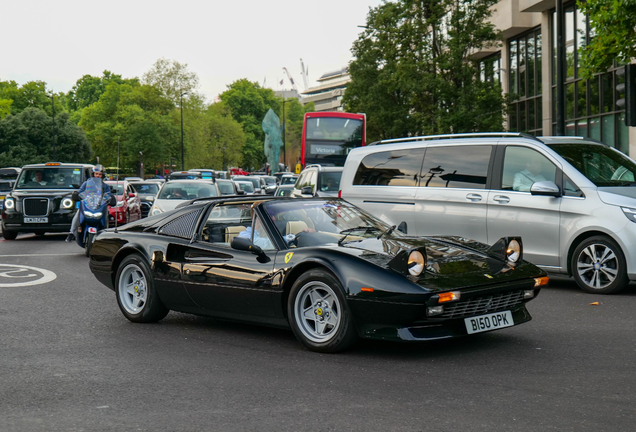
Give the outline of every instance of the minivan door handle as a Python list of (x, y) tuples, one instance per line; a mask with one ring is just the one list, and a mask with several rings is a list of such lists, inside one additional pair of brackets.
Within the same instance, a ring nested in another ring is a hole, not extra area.
[(477, 202), (482, 200), (482, 196), (478, 194), (474, 193), (470, 193), (466, 195), (466, 197), (467, 199), (474, 202)]
[(496, 201), (501, 204), (505, 204), (510, 202), (510, 201), (509, 197), (501, 195), (497, 195), (493, 197), (493, 200)]

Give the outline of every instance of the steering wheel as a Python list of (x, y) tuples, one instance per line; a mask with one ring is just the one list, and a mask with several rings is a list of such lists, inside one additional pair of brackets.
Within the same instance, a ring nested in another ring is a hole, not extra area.
[(304, 231), (299, 231), (294, 237), (294, 238), (288, 241), (288, 245), (292, 246), (290, 245), (298, 246), (298, 239), (299, 239), (301, 235), (307, 233)]

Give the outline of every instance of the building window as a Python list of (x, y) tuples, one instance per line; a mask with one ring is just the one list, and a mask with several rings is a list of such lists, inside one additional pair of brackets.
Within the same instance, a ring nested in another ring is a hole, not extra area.
[(480, 78), (482, 82), (492, 82), (496, 83), (501, 86), (501, 53), (499, 52), (495, 54), (480, 60), (479, 64), (480, 72)]
[(542, 64), (542, 36), (539, 27), (509, 41), (509, 91), (513, 99), (510, 109), (507, 128), (511, 131), (526, 132), (538, 136), (543, 135), (542, 126), (542, 82), (541, 78)]
[[(564, 6), (565, 18), (565, 46), (566, 56), (565, 91), (565, 135), (587, 137), (601, 141), (622, 151), (627, 154), (629, 150), (628, 131), (624, 121), (624, 110), (619, 109), (614, 102), (624, 96), (616, 91), (616, 87), (624, 78), (616, 75), (617, 64), (605, 73), (595, 75), (591, 80), (581, 80), (579, 70), (580, 64), (579, 49), (585, 46), (592, 36), (587, 17), (573, 4)], [(552, 38), (553, 42), (552, 51), (553, 59), (552, 82), (552, 92), (553, 96), (552, 109), (553, 130), (556, 126), (556, 85), (557, 81), (556, 68), (556, 11), (552, 13)]]

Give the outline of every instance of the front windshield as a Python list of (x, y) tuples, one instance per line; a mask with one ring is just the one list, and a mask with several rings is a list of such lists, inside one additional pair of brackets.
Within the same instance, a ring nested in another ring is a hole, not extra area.
[(3, 192), (12, 190), (13, 183), (8, 181), (6, 182), (0, 182), (0, 191)]
[(549, 147), (559, 154), (598, 187), (609, 186), (630, 186), (635, 185), (636, 163), (617, 150), (600, 144), (584, 143), (576, 144), (549, 144)]
[(190, 200), (200, 198), (214, 197), (218, 196), (217, 190), (214, 185), (201, 181), (194, 181), (192, 182), (178, 182), (180, 183), (173, 182), (164, 184), (159, 194), (158, 199), (169, 200)]
[(82, 170), (79, 168), (53, 167), (44, 167), (40, 168), (29, 168), (22, 171), (15, 189), (78, 189), (82, 183)]
[(155, 195), (158, 193), (159, 189), (159, 185), (155, 184), (151, 184), (145, 183), (143, 184), (139, 183), (137, 184), (132, 184), (132, 186), (135, 190), (137, 192), (141, 194), (150, 194)]
[(321, 173), (320, 180), (320, 184), (319, 186), (321, 191), (328, 192), (338, 192), (339, 190), (340, 182), (342, 174), (342, 171), (338, 172), (325, 172)]
[[(344, 201), (337, 199), (331, 200), (273, 200), (262, 204), (284, 239), (288, 239), (290, 234), (299, 234), (297, 246), (337, 243), (346, 236), (346, 241), (355, 241), (378, 236), (391, 228), (390, 226), (360, 209)], [(392, 236), (401, 235), (399, 232), (393, 231)]]
[(267, 185), (275, 185), (277, 181), (276, 177), (270, 176), (264, 176), (262, 177)]
[(223, 195), (234, 195), (234, 189), (230, 181), (217, 181), (217, 184), (220, 190)]
[(123, 195), (124, 187), (122, 183), (116, 184), (118, 183), (112, 183), (108, 182), (106, 183), (110, 186), (112, 193), (113, 193), (117, 195)]
[(292, 185), (296, 183), (297, 177), (283, 177), (281, 180), (281, 185)]

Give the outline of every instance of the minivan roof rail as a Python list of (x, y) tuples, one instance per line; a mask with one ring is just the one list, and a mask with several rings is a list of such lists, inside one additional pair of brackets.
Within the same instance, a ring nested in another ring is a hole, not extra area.
[(319, 164), (310, 164), (305, 167), (305, 169), (310, 168), (316, 168), (320, 169), (323, 167)]
[(532, 135), (526, 133), (514, 132), (486, 132), (484, 133), (469, 133), (447, 134), (422, 136), (391, 139), (378, 141), (368, 144), (371, 145), (392, 144), (393, 143), (408, 142), (423, 141), (441, 139), (458, 139), (474, 137), (476, 138), (491, 137), (499, 137), (503, 138), (508, 137), (521, 137), (533, 139), (539, 141), (539, 139)]

